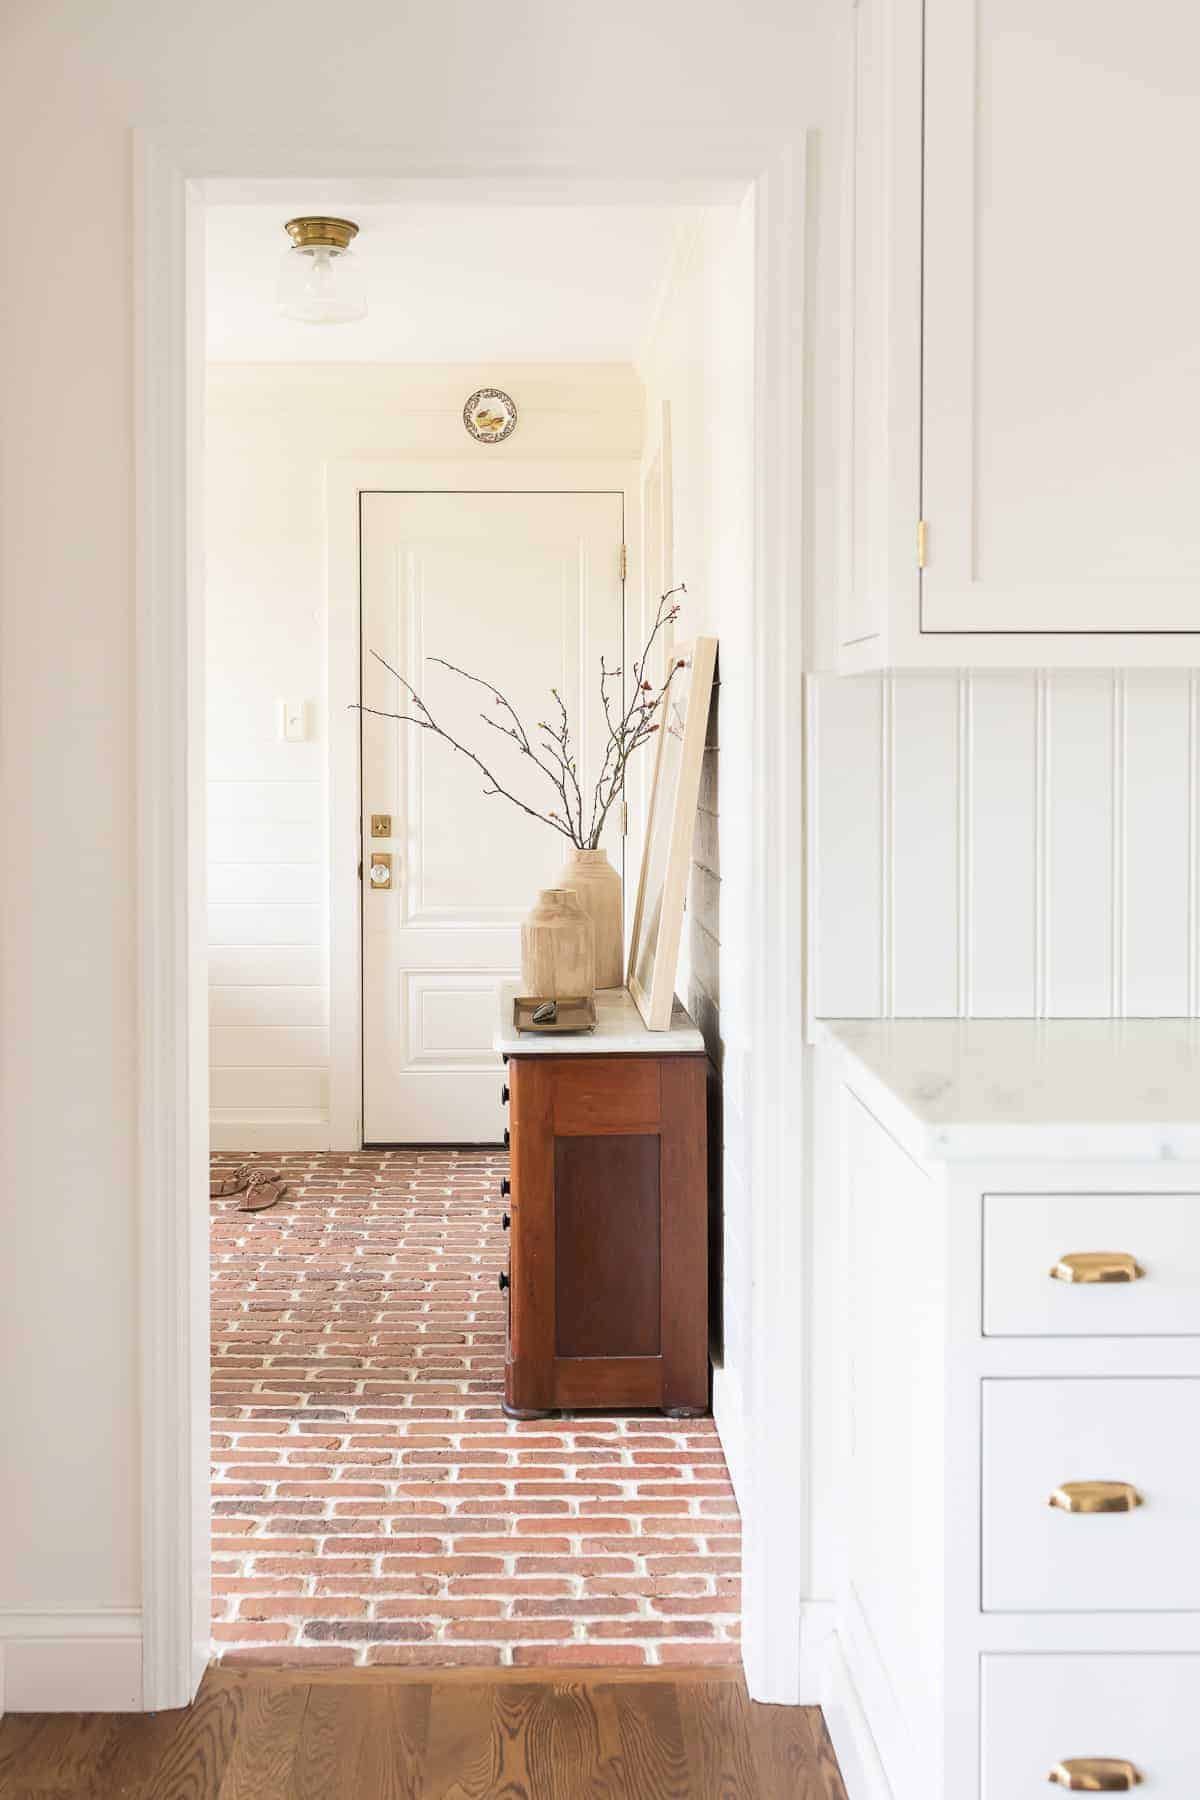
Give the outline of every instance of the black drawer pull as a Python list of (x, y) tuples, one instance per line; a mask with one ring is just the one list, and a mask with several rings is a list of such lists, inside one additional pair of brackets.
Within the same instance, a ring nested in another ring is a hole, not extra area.
[(510, 1146), (510, 1133), (509, 1128), (506, 1127), (504, 1131), (503, 1141), (504, 1147), (507, 1150)]
[(506, 1230), (510, 1229), (511, 1225), (511, 1217), (509, 1213), (505, 1212), (502, 1215), (502, 1228)]
[(500, 1194), (502, 1198), (511, 1195), (512, 1190), (510, 1177), (503, 1177), (500, 1182)]
[(498, 1284), (501, 1291), (507, 1290), (510, 1286), (510, 1276), (506, 1273), (501, 1271), (498, 1276)]
[(506, 1083), (502, 1085), (501, 1094), (501, 1101), (502, 1105), (508, 1104), (510, 1096), (510, 1090), (508, 1084)]

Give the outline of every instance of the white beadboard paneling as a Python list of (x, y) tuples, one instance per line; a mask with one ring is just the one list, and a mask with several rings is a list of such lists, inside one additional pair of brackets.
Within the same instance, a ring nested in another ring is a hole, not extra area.
[(1114, 825), (1113, 788), (1113, 675), (1104, 671), (1058, 671), (1050, 677), (1047, 690), (1045, 750), (1047, 779), (1046, 954), (1046, 1012), (1057, 1017), (1104, 1017), (1112, 1014)]
[(209, 820), (275, 821), (304, 823), (317, 832), (324, 833), (322, 784), (314, 780), (278, 780), (242, 779), (238, 780), (210, 780), (208, 786)]
[(303, 987), (327, 987), (326, 953), (323, 946), (263, 945), (209, 946), (209, 978), (213, 989), (241, 986), (264, 987), (297, 985)]
[(958, 1013), (959, 1007), (959, 682), (934, 675), (915, 674), (893, 677), (890, 713), (891, 864), (890, 873), (890, 1013), (900, 1017)]
[(322, 897), (324, 871), (318, 863), (225, 862), (210, 860), (208, 873), (209, 897), (211, 902), (288, 903), (304, 902), (319, 903)]
[(809, 806), (811, 869), (816, 882), (811, 897), (811, 923), (816, 945), (814, 975), (817, 1013), (833, 1016), (877, 1016), (883, 1011), (882, 952), (884, 937), (882, 810), (883, 799), (882, 684), (877, 678), (811, 677), (806, 711), (810, 761)]
[(327, 1026), (329, 1018), (329, 996), (326, 987), (315, 985), (212, 985), (209, 990), (209, 1018), (211, 1027), (260, 1026)]
[(1192, 868), (1191, 841), (1191, 678), (1184, 672), (1132, 672), (1124, 676), (1124, 907), (1124, 1011), (1131, 1016), (1153, 1016), (1186, 1013), (1189, 1004), (1191, 888)]
[(207, 844), (210, 863), (304, 863), (318, 860), (323, 851), (324, 826), (309, 821), (272, 818), (254, 819), (211, 816), (208, 823)]
[(969, 937), (968, 948), (968, 1010), (975, 1016), (1031, 1016), (1036, 1012), (1037, 770), (1037, 678), (1029, 673), (975, 673), (970, 677), (970, 762), (968, 874)]
[(323, 939), (323, 909), (315, 905), (294, 904), (272, 905), (209, 903), (209, 945), (318, 945)]
[(808, 682), (811, 821), (810, 920), (817, 1010), (829, 1016), (1200, 1016), (1200, 679), (1193, 671), (1058, 671), (904, 675), (851, 681), (817, 675)]
[(211, 1071), (210, 1084), (211, 1104), (214, 1109), (237, 1107), (248, 1117), (262, 1117), (265, 1109), (300, 1108), (320, 1114), (328, 1107), (328, 1068), (249, 1067), (216, 1067)]
[(329, 1053), (329, 1033), (325, 1027), (265, 1026), (215, 1027), (210, 1030), (210, 1068), (309, 1068), (327, 1062)]

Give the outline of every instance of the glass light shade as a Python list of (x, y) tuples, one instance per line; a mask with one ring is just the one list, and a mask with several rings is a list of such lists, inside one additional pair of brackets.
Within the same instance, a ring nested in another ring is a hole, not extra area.
[(330, 324), (349, 322), (363, 318), (367, 312), (366, 293), (359, 264), (350, 249), (322, 243), (300, 243), (284, 252), (280, 268), (277, 299), (278, 309), (283, 316), (307, 323)]

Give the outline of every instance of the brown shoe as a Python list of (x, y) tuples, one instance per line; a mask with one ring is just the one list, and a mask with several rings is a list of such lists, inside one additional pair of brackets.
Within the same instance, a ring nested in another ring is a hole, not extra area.
[(251, 1175), (250, 1164), (244, 1164), (233, 1170), (214, 1170), (210, 1172), (210, 1198), (227, 1197), (239, 1192), (246, 1187)]
[(269, 1208), (288, 1190), (278, 1171), (257, 1170), (249, 1175), (244, 1198), (239, 1209), (244, 1212), (255, 1212)]

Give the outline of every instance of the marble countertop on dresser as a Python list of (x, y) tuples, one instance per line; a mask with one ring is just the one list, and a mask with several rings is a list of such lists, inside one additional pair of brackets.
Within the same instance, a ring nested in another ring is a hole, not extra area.
[(852, 1086), (914, 1153), (927, 1160), (1064, 1157), (1163, 1161), (1200, 1159), (1200, 1022), (1184, 1020), (825, 1020), (820, 1022), (821, 1040), (846, 1056)]
[(501, 990), (499, 1015), (492, 1046), (505, 1055), (601, 1055), (644, 1054), (655, 1055), (704, 1054), (703, 1037), (680, 1002), (676, 1001), (670, 1027), (664, 1031), (649, 1032), (628, 989), (599, 990), (596, 994), (597, 1024), (595, 1031), (582, 1033), (518, 1033), (513, 1023), (513, 999), (522, 991), (518, 983), (506, 983)]

